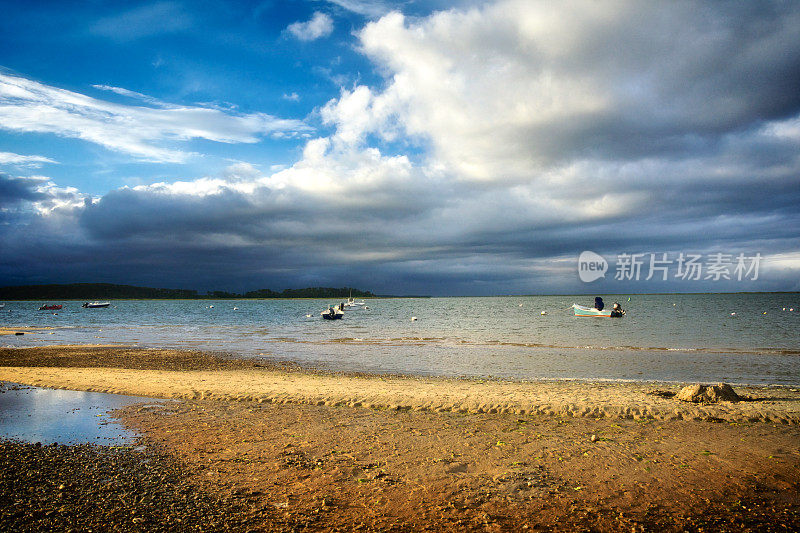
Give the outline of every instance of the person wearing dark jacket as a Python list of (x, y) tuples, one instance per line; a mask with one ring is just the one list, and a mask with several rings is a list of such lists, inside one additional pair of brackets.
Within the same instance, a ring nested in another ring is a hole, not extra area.
[(604, 303), (601, 297), (595, 297), (595, 302), (594, 306), (598, 311), (602, 311), (604, 307)]

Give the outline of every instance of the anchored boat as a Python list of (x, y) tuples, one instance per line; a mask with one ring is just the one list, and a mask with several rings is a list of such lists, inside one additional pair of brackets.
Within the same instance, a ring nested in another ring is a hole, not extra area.
[(322, 318), (328, 320), (342, 319), (344, 315), (343, 310), (338, 306), (332, 306), (328, 309), (322, 312), (321, 313)]
[(605, 317), (610, 318), (617, 317), (621, 317), (625, 315), (625, 311), (618, 304), (614, 304), (614, 308), (599, 310), (595, 308), (591, 308), (573, 304), (574, 317)]
[(83, 308), (105, 308), (110, 306), (110, 302), (98, 302), (94, 301), (96, 302), (87, 302), (82, 305)]

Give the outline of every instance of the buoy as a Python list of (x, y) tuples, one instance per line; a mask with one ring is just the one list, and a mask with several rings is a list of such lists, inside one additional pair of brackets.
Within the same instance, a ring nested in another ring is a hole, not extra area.
[(764, 313), (763, 311), (763, 315), (766, 315), (767, 314), (766, 310)]
[(548, 313), (545, 311), (541, 311), (540, 315), (545, 315)]
[(786, 311), (786, 308), (784, 307), (781, 309), (784, 311)]
[(790, 308), (789, 311), (792, 312), (794, 311), (794, 308)]
[(736, 314), (737, 313), (733, 312), (732, 311), (731, 316), (735, 316)]
[(307, 314), (306, 316), (307, 318), (311, 318), (312, 316), (311, 314)]
[(238, 307), (234, 307), (233, 309), (234, 311), (238, 310)]
[(417, 321), (417, 317), (416, 316), (412, 316), (411, 319), (411, 321)]
[(521, 303), (520, 302), (519, 307), (523, 307), (523, 304)]

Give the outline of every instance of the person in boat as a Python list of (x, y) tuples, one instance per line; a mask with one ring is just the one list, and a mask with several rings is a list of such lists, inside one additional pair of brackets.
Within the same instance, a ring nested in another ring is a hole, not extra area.
[(601, 297), (597, 296), (599, 297), (595, 297), (595, 299), (594, 308), (598, 310), (598, 311), (602, 311), (604, 308), (604, 303)]
[(625, 313), (624, 309), (623, 309), (619, 303), (615, 302), (612, 307), (611, 315), (609, 316), (614, 317), (620, 317), (624, 315)]

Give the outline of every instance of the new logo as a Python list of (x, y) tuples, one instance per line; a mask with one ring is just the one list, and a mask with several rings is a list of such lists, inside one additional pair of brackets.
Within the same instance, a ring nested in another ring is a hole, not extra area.
[(578, 261), (578, 271), (581, 281), (587, 283), (592, 282), (600, 278), (604, 277), (608, 267), (607, 261), (601, 256), (591, 251), (585, 251), (580, 254)]

